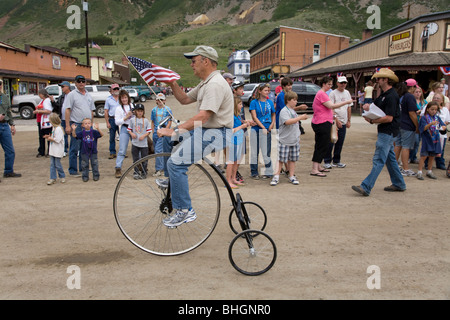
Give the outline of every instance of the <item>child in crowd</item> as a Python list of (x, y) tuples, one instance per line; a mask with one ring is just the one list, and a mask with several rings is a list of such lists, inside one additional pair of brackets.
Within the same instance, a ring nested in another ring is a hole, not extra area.
[[(165, 94), (159, 93), (156, 98), (157, 106), (152, 110), (151, 115), (151, 130), (153, 133), (153, 142), (155, 154), (162, 153), (163, 151), (163, 138), (157, 136), (157, 129), (162, 120), (163, 120), (167, 117), (172, 115), (171, 109), (165, 105), (166, 101)], [(156, 159), (155, 168), (155, 172), (154, 176), (164, 176), (164, 167), (163, 158), (160, 157)], [(161, 127), (165, 128), (170, 128), (172, 123), (171, 119), (166, 124)]]
[[(140, 104), (136, 104), (134, 109), (135, 113), (135, 117), (128, 127), (128, 131), (132, 139), (132, 147), (131, 151), (133, 158), (133, 163), (149, 155), (148, 141), (147, 138), (152, 132), (151, 126), (149, 122), (145, 117), (145, 109), (144, 105)], [(142, 163), (141, 169), (143, 171), (139, 173), (139, 168), (135, 166), (134, 179), (145, 179), (147, 175), (147, 163), (146, 161)]]
[(102, 132), (99, 128), (99, 123), (94, 123), (95, 131), (92, 127), (92, 122), (90, 118), (85, 118), (82, 122), (81, 126), (83, 131), (76, 133), (76, 126), (74, 123), (72, 126), (72, 134), (74, 138), (81, 140), (81, 154), (80, 154), (82, 161), (82, 178), (83, 182), (89, 182), (89, 162), (91, 163), (93, 175), (93, 180), (98, 181), (100, 177), (98, 165), (97, 146), (97, 140), (103, 136)]
[(290, 182), (295, 185), (300, 184), (295, 175), (295, 162), (299, 160), (300, 148), (300, 135), (301, 135), (298, 122), (302, 120), (305, 120), (309, 117), (305, 114), (299, 116), (294, 109), (297, 103), (298, 96), (293, 90), (285, 93), (285, 102), (286, 106), (280, 111), (278, 138), (279, 136), (279, 144), (278, 148), (279, 156), (279, 160), (278, 169), (273, 178), (270, 184), (272, 186), (276, 186), (279, 182), (279, 176), (284, 163), (288, 170), (289, 178)]
[(424, 115), (420, 118), (419, 125), (419, 130), (421, 135), (422, 141), (421, 157), (419, 163), (417, 177), (420, 180), (424, 180), (422, 172), (426, 158), (428, 158), (428, 171), (426, 176), (432, 179), (436, 179), (436, 176), (433, 174), (432, 169), (433, 161), (436, 156), (440, 156), (442, 149), (440, 141), (440, 131), (446, 131), (446, 127), (444, 123), (437, 114), (439, 107), (438, 103), (432, 100), (426, 107)]
[(57, 113), (51, 113), (49, 117), (49, 121), (53, 127), (51, 134), (44, 135), (43, 138), (49, 142), (50, 169), (50, 179), (47, 183), (47, 185), (53, 185), (56, 181), (58, 175), (61, 183), (66, 183), (65, 174), (60, 159), (64, 157), (64, 145), (65, 141), (64, 136), (64, 132), (61, 126), (61, 120)]
[(244, 149), (245, 145), (244, 140), (245, 140), (244, 129), (252, 125), (256, 125), (253, 121), (247, 120), (243, 120), (241, 116), (241, 111), (243, 107), (243, 103), (240, 97), (234, 97), (234, 122), (233, 131), (232, 142), (229, 148), (229, 161), (227, 162), (226, 175), (227, 180), (231, 188), (235, 189), (240, 186), (244, 185), (242, 181), (237, 180), (237, 173), (240, 162), (244, 153)]

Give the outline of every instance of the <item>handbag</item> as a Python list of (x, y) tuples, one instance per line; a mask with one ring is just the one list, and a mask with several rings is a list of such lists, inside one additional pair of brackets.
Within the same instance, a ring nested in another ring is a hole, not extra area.
[(330, 139), (333, 144), (337, 142), (338, 140), (338, 130), (335, 122), (333, 122), (330, 135)]

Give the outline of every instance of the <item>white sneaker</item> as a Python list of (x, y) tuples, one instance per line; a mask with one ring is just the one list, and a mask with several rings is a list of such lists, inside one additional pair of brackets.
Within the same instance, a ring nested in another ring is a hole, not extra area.
[(163, 224), (168, 227), (170, 228), (174, 228), (179, 226), (185, 223), (187, 223), (195, 221), (197, 217), (195, 212), (192, 208), (188, 210), (178, 210), (175, 214), (168, 218), (163, 220)]
[(324, 163), (323, 168), (328, 169), (332, 169), (332, 167), (333, 167), (331, 163)]
[(56, 183), (56, 180), (52, 179), (50, 179), (47, 183), (47, 185), (52, 185)]
[(299, 185), (299, 181), (297, 179), (295, 175), (291, 177), (289, 177), (290, 182), (295, 185)]
[(274, 175), (270, 183), (271, 186), (276, 186), (279, 182), (279, 177), (278, 175)]
[(345, 168), (346, 166), (346, 164), (342, 163), (338, 162), (340, 163), (333, 163), (333, 167), (341, 168)]

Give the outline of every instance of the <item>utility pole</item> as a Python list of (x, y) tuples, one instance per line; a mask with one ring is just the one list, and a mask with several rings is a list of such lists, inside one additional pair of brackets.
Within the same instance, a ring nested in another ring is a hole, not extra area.
[(83, 10), (85, 13), (85, 20), (86, 38), (86, 65), (89, 66), (90, 66), (89, 46), (88, 27), (88, 1), (86, 0), (82, 0), (83, 6)]

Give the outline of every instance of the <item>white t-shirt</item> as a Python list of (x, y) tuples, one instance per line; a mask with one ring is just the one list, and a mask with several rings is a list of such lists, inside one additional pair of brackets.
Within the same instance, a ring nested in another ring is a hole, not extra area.
[(64, 133), (62, 127), (58, 126), (59, 127), (54, 127), (52, 133), (52, 137), (55, 141), (50, 142), (49, 151), (49, 155), (54, 157), (57, 158), (63, 158), (64, 154), (64, 141), (65, 143), (64, 137)]
[[(345, 90), (342, 92), (337, 89), (336, 89), (331, 92), (330, 97), (331, 102), (335, 103), (334, 104), (343, 102), (352, 99), (350, 94), (348, 90)], [(348, 121), (348, 108), (352, 107), (354, 103), (351, 103), (334, 110), (335, 113), (337, 118), (341, 123), (345, 125)]]

